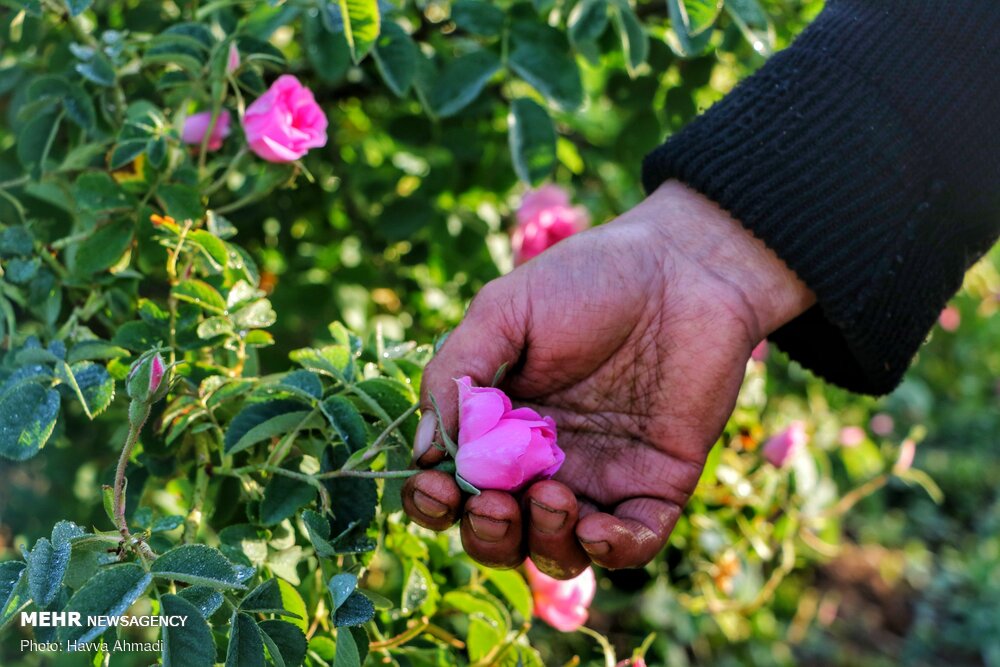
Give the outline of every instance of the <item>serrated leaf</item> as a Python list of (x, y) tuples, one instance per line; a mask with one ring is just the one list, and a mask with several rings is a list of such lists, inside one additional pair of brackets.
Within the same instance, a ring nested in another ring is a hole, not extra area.
[(489, 581), (495, 586), (511, 605), (525, 619), (530, 619), (533, 611), (533, 602), (531, 592), (523, 577), (515, 570), (506, 570), (486, 569), (486, 575)]
[(365, 421), (361, 414), (352, 402), (342, 396), (332, 396), (321, 403), (321, 410), (331, 425), (351, 452), (358, 452), (367, 445), (367, 431)]
[(268, 646), (269, 653), (273, 656), (277, 653), (285, 667), (299, 667), (305, 659), (307, 647), (306, 637), (303, 630), (289, 622), (275, 619), (260, 621), (259, 626), (266, 643), (270, 640)]
[(260, 523), (266, 526), (273, 526), (296, 514), (300, 508), (312, 502), (316, 496), (316, 488), (305, 482), (278, 474), (273, 476), (265, 488), (264, 495), (260, 508)]
[(348, 599), (356, 591), (358, 581), (356, 575), (349, 573), (340, 573), (333, 576), (328, 583), (328, 589), (331, 595), (332, 603), (331, 611), (336, 612)]
[(322, 382), (316, 374), (306, 370), (297, 370), (289, 373), (282, 377), (275, 385), (275, 389), (287, 391), (303, 398), (314, 399), (321, 399), (323, 391)]
[(404, 97), (412, 85), (416, 72), (416, 65), (420, 54), (416, 44), (405, 30), (393, 21), (384, 25), (373, 52), (377, 68), (388, 87), (399, 97)]
[(122, 189), (107, 172), (101, 171), (97, 172), (91, 171), (80, 175), (73, 184), (73, 194), (75, 202), (80, 208), (88, 211), (97, 212), (118, 208), (131, 207), (134, 203), (133, 198)]
[(49, 153), (59, 129), (64, 114), (53, 111), (37, 114), (26, 123), (18, 134), (16, 145), (16, 151), (19, 160), (24, 167), (30, 168), (36, 165), (44, 166), (44, 162)]
[(75, 67), (76, 71), (82, 76), (89, 81), (103, 87), (110, 87), (114, 85), (116, 77), (114, 69), (111, 62), (103, 53), (98, 51), (86, 62), (78, 63)]
[[(175, 183), (161, 186), (156, 191), (157, 197), (163, 204), (165, 214), (179, 221), (189, 220), (197, 221), (204, 217), (205, 213), (198, 191), (192, 187)], [(205, 235), (214, 239), (210, 233), (203, 230), (194, 230), (188, 233), (188, 240), (198, 245), (204, 245), (205, 241), (203, 240)], [(228, 256), (224, 244), (215, 249), (211, 254), (223, 267)]]
[(109, 165), (112, 170), (119, 170), (135, 160), (138, 156), (144, 152), (148, 144), (148, 140), (144, 138), (121, 141), (117, 144), (113, 150), (109, 161)]
[(694, 57), (704, 52), (711, 39), (713, 25), (723, 4), (723, 0), (666, 0), (672, 29), (669, 34), (676, 39), (668, 40), (673, 50), (680, 56), (684, 58)]
[(359, 63), (371, 49), (380, 33), (381, 19), (377, 0), (339, 0), (344, 33), (355, 63)]
[(222, 529), (219, 534), (223, 551), (235, 561), (246, 561), (258, 566), (266, 561), (268, 554), (266, 531), (247, 524), (236, 524)]
[(115, 396), (115, 382), (104, 366), (87, 361), (74, 363), (73, 366), (61, 361), (56, 364), (57, 374), (75, 393), (88, 417), (92, 420), (109, 406)]
[(583, 104), (583, 89), (578, 66), (570, 52), (564, 34), (555, 28), (534, 22), (518, 21), (512, 27), (508, 63), (513, 71), (547, 98), (564, 110), (575, 110)]
[(614, 5), (612, 16), (622, 44), (622, 48), (629, 74), (634, 77), (639, 66), (647, 61), (649, 48), (649, 38), (642, 24), (627, 0), (618, 0)]
[[(334, 518), (331, 528), (332, 533), (346, 532), (356, 521), (361, 528), (366, 528), (375, 517), (378, 500), (377, 487), (373, 479), (344, 477), (327, 479), (323, 482), (327, 489), (332, 502)], [(346, 447), (327, 447), (324, 453), (322, 471), (339, 470), (347, 460), (348, 452)]]
[(550, 175), (556, 165), (556, 135), (554, 125), (546, 110), (529, 98), (519, 98), (512, 101), (508, 118), (509, 144), (515, 171), (520, 179), (530, 185), (536, 185)]
[(166, 594), (161, 597), (161, 615), (185, 618), (183, 626), (164, 626), (162, 633), (162, 667), (211, 667), (215, 664), (216, 650), (211, 630), (200, 609), (180, 595)]
[(205, 230), (194, 230), (188, 234), (188, 241), (192, 243), (200, 249), (205, 257), (218, 269), (226, 268), (229, 258), (229, 252), (224, 241)]
[(248, 431), (237, 441), (225, 449), (227, 454), (234, 454), (249, 448), (261, 442), (290, 433), (298, 427), (302, 430), (318, 427), (321, 423), (319, 415), (310, 410), (303, 410), (280, 414), (256, 425)]
[(315, 348), (306, 348), (295, 350), (289, 354), (290, 359), (307, 369), (323, 375), (327, 375), (341, 381), (349, 381), (353, 379), (353, 358), (348, 348), (343, 345), (331, 345), (319, 349)]
[(309, 620), (308, 613), (305, 602), (299, 592), (288, 582), (283, 579), (275, 579), (278, 583), (282, 601), (282, 606), (290, 615), (285, 620), (298, 628), (304, 633), (308, 631), (309, 625)]
[(433, 616), (439, 597), (438, 589), (428, 568), (421, 562), (414, 560), (409, 563), (409, 571), (402, 592), (400, 610), (402, 614), (411, 614), (419, 610), (429, 616)]
[(232, 621), (232, 627), (225, 665), (227, 667), (265, 667), (264, 646), (261, 632), (253, 618), (247, 614), (235, 611)]
[(207, 586), (196, 585), (194, 586), (189, 586), (179, 591), (178, 595), (186, 600), (196, 608), (202, 616), (206, 619), (210, 618), (224, 603), (224, 597), (219, 591)]
[[(93, 616), (120, 616), (145, 592), (152, 580), (152, 575), (145, 572), (141, 566), (133, 563), (126, 563), (107, 567), (99, 571), (71, 597), (64, 610), (68, 612), (79, 612), (82, 618)], [(85, 624), (81, 627), (70, 626), (60, 627), (57, 634), (61, 641), (89, 642), (103, 633), (110, 626), (99, 624), (92, 627)]]
[(188, 544), (176, 547), (161, 555), (152, 565), (150, 569), (151, 573), (158, 578), (179, 581), (191, 584), (204, 585), (222, 590), (229, 589), (243, 589), (242, 578), (234, 565), (218, 550), (204, 545), (196, 544)]
[[(276, 400), (250, 404), (243, 408), (230, 423), (226, 431), (224, 442), (225, 453), (231, 453), (236, 446), (256, 428), (274, 418), (288, 413), (302, 411), (306, 406), (298, 400), (286, 399)], [(247, 446), (260, 441), (255, 433), (249, 440), (250, 444), (242, 443)]]
[(51, 539), (42, 538), (37, 541), (27, 560), (28, 589), (34, 603), (41, 609), (49, 607), (56, 599), (62, 587), (64, 578), (70, 562), (72, 544), (70, 540), (85, 534), (81, 528), (72, 522), (60, 521), (53, 529)]
[(19, 610), (29, 603), (30, 599), (28, 591), (26, 563), (19, 561), (5, 561), (0, 564), (0, 631), (14, 617)]
[(333, 615), (333, 622), (336, 627), (353, 626), (359, 626), (363, 625), (372, 619), (375, 614), (375, 607), (371, 600), (359, 591), (354, 591), (347, 599), (336, 611)]
[(57, 421), (60, 404), (60, 396), (58, 392), (32, 382), (25, 382), (14, 390), (10, 390), (0, 397), (0, 456), (17, 461), (22, 461), (32, 457), (43, 447), (51, 435)]

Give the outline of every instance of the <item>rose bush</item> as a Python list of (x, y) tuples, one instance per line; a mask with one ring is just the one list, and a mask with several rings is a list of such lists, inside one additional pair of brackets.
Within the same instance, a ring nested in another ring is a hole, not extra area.
[[(478, 665), (605, 664), (619, 656), (638, 664), (793, 663), (824, 651), (823, 610), (832, 604), (821, 567), (850, 538), (880, 542), (920, 565), (906, 580), (926, 587), (906, 649), (928, 657), (977, 647), (985, 641), (969, 618), (989, 618), (1000, 596), (963, 571), (993, 572), (995, 544), (950, 546), (963, 535), (996, 533), (982, 502), (951, 501), (963, 524), (953, 528), (912, 485), (939, 492), (922, 467), (932, 467), (952, 499), (981, 488), (996, 467), (969, 464), (940, 444), (986, 442), (999, 427), (996, 408), (996, 259), (973, 275), (957, 303), (963, 336), (935, 337), (917, 370), (897, 393), (880, 403), (827, 390), (778, 355), (750, 366), (737, 410), (713, 452), (699, 488), (664, 554), (641, 572), (596, 572), (596, 596), (580, 632), (562, 633), (530, 620), (538, 613), (524, 573), (483, 568), (465, 556), (453, 534), (433, 535), (406, 522), (398, 492), (408, 470), (421, 372), (439, 333), (459, 320), (469, 299), (487, 281), (592, 219), (607, 220), (642, 197), (637, 174), (642, 155), (786, 43), (818, 10), (819, 2), (546, 1), (177, 3), (10, 0), (0, 20), (0, 664), (36, 666), (50, 657), (19, 650), (19, 640), (167, 639), (160, 653), (57, 656), (67, 664), (163, 665)], [(183, 629), (24, 628), (18, 611), (125, 611), (186, 616)], [(521, 413), (519, 457), (537, 436), (552, 457), (506, 471), (508, 485), (546, 474), (557, 462), (547, 419)], [(760, 445), (798, 419), (813, 438), (783, 469), (765, 463)], [(911, 532), (923, 526), (936, 538), (916, 556)], [(901, 522), (887, 509), (922, 511), (923, 521)], [(977, 360), (957, 384), (954, 371), (964, 358)], [(478, 438), (467, 436), (465, 456), (474, 458)]]

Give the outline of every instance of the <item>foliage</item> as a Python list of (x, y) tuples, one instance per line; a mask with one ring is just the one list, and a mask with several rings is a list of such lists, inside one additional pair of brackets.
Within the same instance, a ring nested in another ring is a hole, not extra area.
[[(18, 555), (0, 533), (0, 624), (3, 664), (39, 664), (43, 657), (16, 649), (21, 609), (182, 614), (190, 623), (163, 631), (163, 665), (360, 665), (368, 655), (403, 665), (561, 664), (575, 654), (600, 665), (601, 644), (582, 634), (558, 636), (531, 621), (531, 596), (520, 574), (483, 569), (464, 556), (454, 534), (434, 535), (409, 524), (400, 511), (399, 491), (409, 460), (417, 391), (434, 335), (456, 322), (477, 288), (511, 266), (504, 222), (523, 188), (550, 179), (570, 183), (598, 220), (638, 201), (641, 156), (788, 41), (818, 10), (818, 2), (580, 0), (383, 2), (372, 0), (181, 3), (6, 0), (2, 23), (0, 158), (0, 507), (25, 549)], [(643, 572), (604, 573), (592, 622), (625, 657), (654, 629), (649, 662), (792, 662), (783, 635), (814, 572), (856, 528), (843, 515), (880, 486), (922, 485), (936, 495), (935, 483), (918, 470), (892, 474), (901, 439), (926, 427), (932, 442), (976, 424), (985, 441), (1000, 425), (985, 417), (999, 372), (993, 325), (951, 351), (935, 340), (920, 369), (884, 406), (827, 389), (783, 361), (750, 364), (740, 404), (667, 551)], [(288, 71), (312, 88), (330, 123), (330, 142), (294, 164), (272, 164), (255, 158), (237, 131), (217, 151), (180, 141), (184, 118), (197, 111), (241, 113), (277, 75)], [(166, 400), (128, 403), (124, 383), (131, 363), (159, 346), (173, 377)], [(813, 443), (791, 470), (775, 470), (758, 455), (761, 441), (796, 417), (808, 423)], [(880, 408), (896, 416), (897, 430), (844, 449), (837, 442), (841, 425), (863, 425)], [(34, 628), (35, 639), (155, 638), (155, 631)], [(964, 298), (966, 318), (998, 292), (997, 273), (986, 264)], [(972, 581), (962, 573), (938, 581), (920, 620), (924, 628), (952, 590), (969, 590)], [(940, 401), (954, 365), (971, 358), (981, 365)], [(980, 555), (953, 553), (944, 569), (965, 558), (990, 566), (986, 545)], [(916, 643), (909, 649), (923, 656), (940, 648)], [(977, 625), (954, 621), (975, 642)], [(233, 46), (241, 64), (228, 67)]]

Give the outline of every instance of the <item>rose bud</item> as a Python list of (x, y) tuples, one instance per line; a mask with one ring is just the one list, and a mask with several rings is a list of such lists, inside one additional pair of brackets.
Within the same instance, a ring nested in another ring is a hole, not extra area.
[(806, 446), (808, 439), (804, 423), (800, 421), (794, 421), (785, 430), (771, 437), (762, 448), (763, 456), (775, 467), (782, 468), (788, 465), (801, 450)]
[[(184, 143), (200, 146), (211, 123), (212, 112), (205, 111), (189, 115), (185, 120), (181, 137)], [(222, 109), (211, 132), (206, 148), (212, 152), (221, 148), (223, 141), (231, 132), (231, 116), (228, 110)]]
[(463, 479), (479, 489), (518, 491), (533, 482), (552, 477), (564, 461), (565, 455), (557, 443), (555, 421), (549, 416), (542, 417), (531, 408), (513, 409), (510, 399), (499, 389), (487, 387), (474, 387), (469, 376), (458, 379), (459, 414), (458, 450), (455, 460), (457, 472)]
[(327, 139), (327, 118), (315, 100), (312, 92), (301, 84), (297, 78), (291, 75), (282, 75), (272, 85), (267, 92), (247, 107), (243, 120), (243, 126), (250, 150), (265, 160), (278, 163), (292, 162), (302, 157), (312, 148), (325, 146)]
[(126, 382), (126, 387), (129, 397), (140, 403), (153, 403), (163, 398), (169, 388), (169, 381), (167, 377), (167, 370), (159, 351), (152, 350), (143, 354), (131, 366)]
[(587, 228), (590, 223), (589, 213), (583, 207), (570, 205), (569, 196), (563, 189), (555, 185), (547, 185), (525, 195), (517, 212), (517, 225), (512, 235), (515, 265), (519, 265), (539, 254), (556, 243)]
[(524, 563), (528, 582), (532, 592), (534, 604), (534, 614), (556, 629), (565, 632), (575, 631), (585, 623), (589, 614), (588, 610), (596, 591), (596, 578), (592, 568), (588, 567), (575, 578), (568, 580), (558, 580), (541, 572), (529, 558)]
[(233, 73), (239, 68), (241, 61), (239, 51), (235, 43), (230, 43), (230, 44), (227, 56), (227, 65), (226, 69), (227, 73)]

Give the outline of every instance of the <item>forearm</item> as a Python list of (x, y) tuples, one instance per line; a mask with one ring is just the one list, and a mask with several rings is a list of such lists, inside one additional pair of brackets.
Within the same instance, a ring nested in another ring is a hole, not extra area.
[(972, 2), (832, 0), (815, 24), (790, 48), (646, 160), (644, 179), (650, 192), (666, 179), (679, 178), (721, 205), (778, 254), (816, 294), (818, 305), (777, 332), (773, 338), (795, 357), (829, 379), (854, 390), (882, 393), (894, 387), (946, 299), (957, 289), (967, 266), (986, 250), (996, 237), (1000, 215), (1000, 133), (993, 131), (1000, 108), (1000, 4)]

